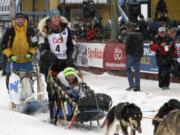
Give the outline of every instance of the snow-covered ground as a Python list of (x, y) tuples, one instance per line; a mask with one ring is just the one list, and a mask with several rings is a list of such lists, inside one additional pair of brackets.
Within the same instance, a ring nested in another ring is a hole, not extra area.
[[(141, 80), (141, 92), (135, 92), (129, 91), (124, 90), (128, 87), (127, 78), (123, 77), (110, 75), (106, 73), (99, 75), (91, 74), (93, 73), (83, 72), (85, 80), (89, 86), (97, 92), (105, 93), (111, 96), (113, 101), (113, 105), (116, 105), (117, 103), (126, 101), (135, 103), (140, 107), (143, 112), (143, 116), (146, 117), (152, 118), (156, 112), (147, 112), (149, 111), (156, 110), (165, 102), (172, 98), (180, 99), (180, 85), (176, 83), (171, 83), (170, 90), (163, 91), (158, 88), (158, 82), (150, 80)], [(64, 127), (55, 126), (42, 121), (48, 120), (48, 114), (38, 114), (34, 116), (30, 116), (9, 110), (8, 106), (9, 100), (5, 84), (5, 77), (0, 77), (0, 131), (0, 135), (61, 135), (75, 135), (73, 134), (82, 135), (102, 135), (105, 133), (105, 129), (101, 129), (96, 127), (96, 122), (93, 123), (93, 128), (88, 128), (88, 126), (74, 127), (72, 129), (68, 129)], [(143, 118), (142, 123), (142, 129), (143, 131), (141, 135), (153, 135), (153, 128), (151, 119)], [(113, 135), (114, 131), (113, 129), (110, 134)], [(122, 135), (121, 131), (119, 135)], [(86, 123), (87, 125), (90, 123)], [(101, 122), (102, 123), (103, 119)]]

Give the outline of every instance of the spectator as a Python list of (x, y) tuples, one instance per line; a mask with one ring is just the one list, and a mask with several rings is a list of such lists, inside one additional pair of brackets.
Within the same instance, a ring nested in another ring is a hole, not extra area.
[(169, 29), (168, 30), (168, 35), (174, 40), (175, 40), (176, 30), (176, 28), (171, 28)]
[[(143, 38), (141, 33), (137, 32), (131, 32), (129, 33), (128, 33), (125, 44), (126, 50), (126, 56), (127, 54), (126, 63), (126, 73), (128, 80), (129, 84), (129, 88), (125, 89), (127, 90), (131, 90), (133, 89), (135, 91), (140, 91), (140, 62), (141, 58), (143, 55)], [(133, 78), (133, 73), (132, 68), (134, 68), (134, 71), (135, 75)]]
[(176, 42), (180, 42), (180, 25), (177, 26), (177, 31), (175, 36), (175, 40)]
[(169, 89), (170, 81), (170, 71), (171, 65), (173, 58), (177, 57), (177, 54), (175, 46), (174, 41), (166, 32), (166, 28), (164, 27), (160, 27), (158, 30), (158, 34), (156, 35), (154, 39), (153, 44), (150, 45), (151, 50), (156, 52), (156, 62), (159, 69), (158, 74), (159, 86), (162, 90), (166, 90)]
[(147, 24), (145, 20), (144, 21), (144, 16), (141, 14), (139, 15), (137, 21), (138, 19), (137, 26), (139, 30), (139, 32), (141, 32), (143, 36), (144, 39), (147, 39)]
[(158, 0), (157, 7), (156, 5), (155, 17), (156, 19), (161, 18), (160, 20), (166, 17), (168, 13), (167, 6), (166, 7), (166, 2), (163, 0)]
[(127, 30), (126, 26), (122, 26), (120, 29), (119, 42), (121, 43), (125, 43), (127, 35)]
[(154, 37), (158, 32), (158, 28), (162, 26), (161, 23), (156, 20), (154, 20), (148, 25), (147, 30), (150, 40), (151, 39), (155, 38)]
[[(6, 70), (7, 58), (3, 56), (2, 52), (2, 48), (0, 48), (0, 52), (1, 62), (0, 68), (2, 68), (2, 75), (6, 75)], [(2, 40), (5, 28), (3, 25), (0, 25), (0, 42), (1, 44), (1, 40)]]

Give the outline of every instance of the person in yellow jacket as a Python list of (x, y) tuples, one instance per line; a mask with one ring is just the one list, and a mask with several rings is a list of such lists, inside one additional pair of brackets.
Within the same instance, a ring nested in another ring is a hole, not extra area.
[(12, 109), (16, 109), (21, 112), (21, 108), (17, 107), (20, 106), (23, 102), (24, 104), (26, 100), (33, 95), (33, 93), (31, 73), (33, 70), (33, 66), (32, 61), (37, 49), (38, 41), (33, 28), (28, 25), (28, 21), (24, 14), (20, 12), (15, 14), (15, 18), (12, 22), (12, 26), (6, 29), (5, 34), (4, 32), (3, 38), (1, 43), (1, 47), (3, 55), (12, 63), (12, 67), (13, 68), (9, 69), (14, 71), (10, 75), (10, 71), (8, 71), (9, 73), (6, 78), (6, 83), (10, 100), (10, 108)]
[(32, 59), (36, 52), (37, 45), (38, 41), (33, 28), (28, 25), (28, 22), (25, 16), (22, 12), (18, 12), (20, 13), (16, 13), (15, 18), (12, 22), (12, 26), (6, 29), (6, 30), (1, 43), (2, 52), (11, 62), (12, 60), (12, 66), (13, 70), (18, 71), (22, 70), (28, 72), (28, 71), (32, 71), (33, 68), (32, 63)]

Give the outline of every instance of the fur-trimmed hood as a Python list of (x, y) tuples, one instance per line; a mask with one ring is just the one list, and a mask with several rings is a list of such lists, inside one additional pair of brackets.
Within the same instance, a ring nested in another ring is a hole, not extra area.
[[(70, 87), (70, 85), (68, 81), (66, 79), (63, 72), (64, 71), (60, 72), (57, 76), (61, 83), (66, 87)], [(82, 81), (78, 75), (76, 75), (76, 78), (78, 82), (79, 83), (83, 82)]]
[[(37, 28), (42, 36), (46, 37), (48, 33), (47, 32), (47, 27), (48, 23), (50, 20), (50, 18), (48, 17), (44, 17), (46, 18), (43, 18), (39, 21), (38, 26)], [(65, 26), (70, 27), (70, 22), (63, 16), (61, 16), (61, 24), (63, 24)]]

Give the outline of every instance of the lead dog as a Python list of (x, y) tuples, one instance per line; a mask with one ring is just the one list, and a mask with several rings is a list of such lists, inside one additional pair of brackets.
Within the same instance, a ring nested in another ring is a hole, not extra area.
[(180, 135), (180, 110), (175, 110), (171, 112), (164, 118), (163, 119), (160, 123), (155, 134), (156, 135)]
[(106, 131), (105, 135), (109, 135), (110, 130), (114, 123), (116, 119), (120, 125), (121, 129), (122, 129), (123, 135), (129, 135), (128, 132), (127, 128), (130, 127), (131, 129), (131, 135), (135, 135), (136, 130), (140, 132), (141, 134), (141, 125), (142, 113), (140, 108), (134, 104), (132, 103), (124, 102), (126, 103), (120, 103), (117, 105), (112, 107), (112, 108), (108, 113), (106, 118), (102, 126), (102, 127), (106, 125)]

